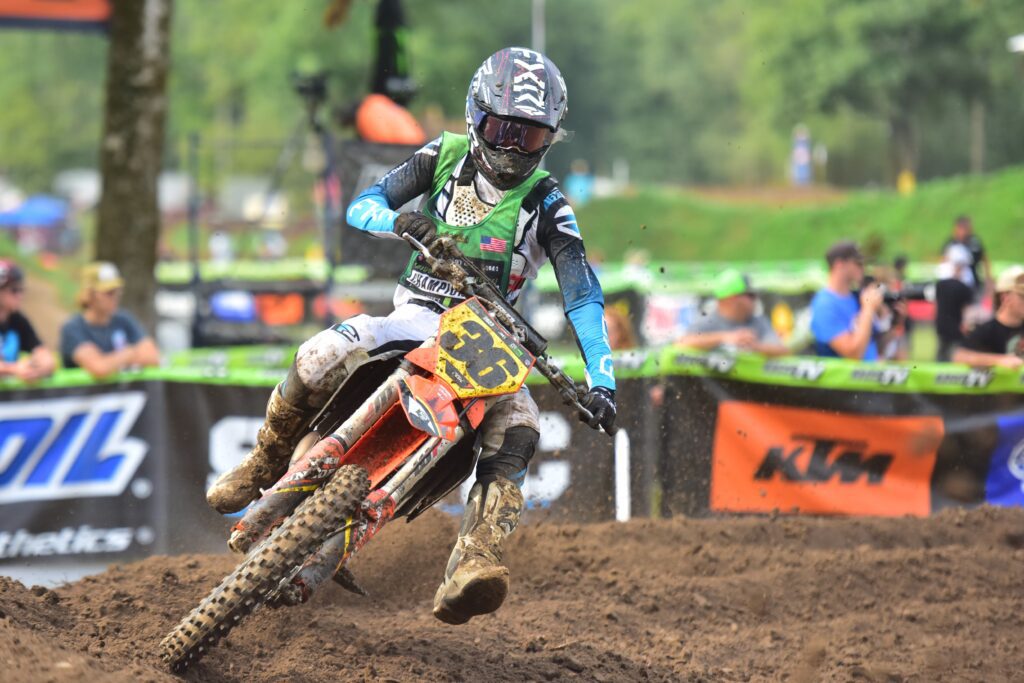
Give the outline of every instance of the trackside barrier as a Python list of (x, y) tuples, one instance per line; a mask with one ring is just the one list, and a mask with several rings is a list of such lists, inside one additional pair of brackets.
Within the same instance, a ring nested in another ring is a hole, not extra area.
[[(1005, 370), (981, 371), (951, 364), (864, 364), (809, 358), (765, 359), (666, 349), (617, 356), (620, 436), (613, 440), (580, 424), (564, 410), (556, 393), (540, 378), (531, 378), (530, 389), (541, 410), (541, 440), (525, 485), (530, 515), (594, 522), (648, 515), (789, 512), (884, 515), (926, 515), (944, 507), (981, 504), (1024, 505), (1024, 374)], [(96, 382), (80, 371), (65, 371), (35, 386), (0, 381), (0, 563), (39, 564), (106, 561), (150, 554), (220, 550), (232, 520), (211, 512), (203, 496), (209, 480), (238, 461), (251, 446), (270, 390), (285, 372), (284, 351), (258, 349), (197, 353), (198, 366), (155, 369)], [(564, 368), (582, 378), (582, 364), (568, 359)], [(271, 362), (262, 370), (250, 366), (261, 358)]]

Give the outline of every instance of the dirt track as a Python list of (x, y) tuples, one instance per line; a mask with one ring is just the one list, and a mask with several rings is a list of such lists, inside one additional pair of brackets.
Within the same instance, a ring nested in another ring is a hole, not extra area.
[[(510, 550), (514, 593), (501, 611), (462, 627), (448, 627), (432, 619), (428, 606), (454, 532), (454, 522), (439, 513), (385, 530), (353, 568), (373, 597), (364, 600), (331, 586), (309, 605), (281, 612), (265, 611), (234, 632), (223, 646), (186, 677), (193, 681), (481, 680), (884, 681), (1020, 681), (1024, 667), (1024, 510), (985, 509), (947, 512), (927, 520), (845, 520), (806, 518), (638, 521), (624, 525), (564, 526), (535, 522), (518, 531)], [(153, 557), (50, 592), (0, 578), (0, 679), (15, 681), (169, 681), (154, 653), (160, 639), (234, 564), (229, 556)]]

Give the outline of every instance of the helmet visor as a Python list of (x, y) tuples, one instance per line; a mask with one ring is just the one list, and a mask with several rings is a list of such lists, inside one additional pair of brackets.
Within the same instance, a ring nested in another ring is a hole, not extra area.
[(527, 123), (522, 121), (500, 118), (482, 111), (474, 112), (474, 126), (483, 140), (493, 147), (503, 149), (515, 149), (528, 154), (537, 152), (551, 145), (556, 140), (556, 132), (545, 126)]

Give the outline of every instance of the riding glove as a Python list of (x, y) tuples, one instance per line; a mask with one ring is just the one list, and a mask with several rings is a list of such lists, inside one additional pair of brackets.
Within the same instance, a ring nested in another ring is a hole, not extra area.
[[(591, 412), (594, 417), (586, 423), (594, 429), (600, 427), (610, 434), (614, 429), (614, 424), (616, 416), (616, 407), (614, 391), (601, 386), (595, 386), (581, 399), (581, 404)], [(585, 421), (581, 415), (580, 420)]]
[(401, 237), (406, 232), (425, 246), (429, 246), (436, 236), (436, 226), (433, 220), (425, 214), (419, 211), (400, 213), (394, 220), (393, 231)]

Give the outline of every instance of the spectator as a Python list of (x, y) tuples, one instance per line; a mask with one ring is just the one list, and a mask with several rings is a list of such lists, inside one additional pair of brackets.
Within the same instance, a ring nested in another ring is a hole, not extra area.
[(634, 349), (639, 346), (636, 334), (627, 312), (617, 305), (605, 306), (604, 313), (604, 320), (608, 330), (609, 344), (611, 349), (617, 351)]
[(936, 312), (935, 323), (939, 343), (936, 360), (940, 362), (951, 362), (953, 351), (966, 336), (965, 311), (973, 302), (974, 292), (963, 280), (964, 274), (969, 268), (972, 261), (972, 256), (966, 247), (960, 244), (952, 244), (945, 250), (946, 259), (939, 269), (939, 278), (936, 284), (935, 295)]
[[(969, 216), (961, 215), (955, 221), (952, 235), (943, 246), (943, 255), (949, 257), (945, 254), (952, 245), (961, 245), (967, 248), (971, 256), (971, 262), (968, 269), (964, 272), (963, 281), (976, 292), (976, 298), (980, 298), (980, 294), (984, 292), (990, 292), (992, 288), (992, 281), (991, 266), (981, 241), (974, 233), (972, 221)], [(983, 269), (984, 278), (980, 278), (979, 265)]]
[(52, 375), (56, 365), (54, 355), (42, 344), (29, 320), (19, 311), (24, 291), (24, 275), (20, 268), (10, 260), (0, 260), (0, 377), (12, 376), (23, 381), (33, 381)]
[(771, 356), (785, 355), (789, 352), (779, 339), (765, 315), (755, 315), (757, 296), (747, 276), (734, 269), (726, 269), (716, 278), (713, 291), (716, 302), (715, 310), (709, 315), (701, 317), (693, 326), (690, 332), (677, 340), (680, 345), (707, 350), (722, 348), (729, 350), (747, 350)]
[(992, 319), (976, 327), (953, 353), (953, 361), (974, 366), (998, 366), (1018, 369), (1024, 366), (1024, 267), (1017, 265), (1009, 268), (1000, 274), (995, 286), (996, 298), (996, 314)]
[[(892, 360), (907, 360), (910, 356), (910, 346), (913, 333), (913, 320), (905, 313), (896, 317), (893, 323), (894, 333), (890, 335), (886, 349), (882, 354), (884, 358)], [(887, 279), (887, 289), (901, 296), (907, 286), (907, 271), (908, 259), (905, 254), (899, 254), (894, 258), (892, 270)]]
[(82, 311), (64, 324), (61, 331), (60, 349), (64, 366), (70, 368), (81, 367), (95, 378), (107, 377), (129, 367), (158, 365), (160, 361), (158, 350), (153, 340), (147, 335), (138, 321), (129, 313), (118, 308), (125, 283), (115, 265), (107, 262), (95, 262), (84, 267), (78, 301)]
[(901, 288), (907, 279), (907, 275), (908, 257), (904, 254), (898, 254), (893, 261), (892, 283)]
[(861, 285), (864, 277), (863, 255), (853, 241), (840, 241), (832, 246), (825, 254), (829, 269), (828, 282), (825, 288), (817, 292), (811, 302), (812, 319), (811, 326), (817, 355), (870, 361), (878, 359), (878, 348), (875, 337), (877, 331), (875, 319), (883, 307), (883, 290), (874, 282), (861, 290), (858, 298), (851, 290)]

